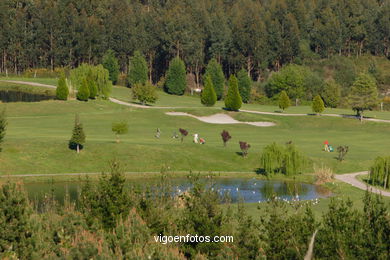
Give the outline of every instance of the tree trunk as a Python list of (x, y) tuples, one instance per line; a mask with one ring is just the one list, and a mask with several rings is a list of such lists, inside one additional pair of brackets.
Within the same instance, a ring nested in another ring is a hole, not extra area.
[(119, 136), (120, 135), (116, 134), (116, 142), (119, 143), (120, 141)]
[(153, 71), (153, 54), (151, 50), (149, 53), (149, 80), (150, 84), (153, 84), (153, 79), (152, 75)]

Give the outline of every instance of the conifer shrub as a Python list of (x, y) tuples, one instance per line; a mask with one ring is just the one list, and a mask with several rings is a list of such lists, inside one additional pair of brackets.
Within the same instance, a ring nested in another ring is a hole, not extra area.
[(247, 103), (249, 102), (251, 93), (251, 87), (252, 83), (247, 71), (245, 69), (241, 69), (237, 74), (237, 78), (238, 82), (239, 92), (242, 98), (242, 102)]
[(89, 97), (90, 97), (90, 93), (88, 84), (87, 79), (84, 79), (77, 93), (77, 99), (81, 101), (88, 101)]
[(291, 103), (286, 91), (282, 91), (279, 96), (278, 104), (280, 109), (282, 109), (282, 111), (283, 111), (288, 108), (291, 104)]
[(67, 100), (69, 94), (69, 90), (67, 85), (66, 82), (65, 75), (66, 74), (62, 73), (58, 81), (58, 84), (56, 90), (56, 98), (59, 100)]
[(226, 98), (225, 99), (225, 105), (226, 109), (234, 111), (238, 111), (241, 107), (242, 105), (242, 101), (238, 88), (238, 83), (237, 78), (233, 75), (231, 75), (229, 79), (229, 86)]
[(131, 88), (132, 87), (136, 84), (140, 84), (142, 85), (146, 83), (148, 79), (148, 67), (145, 58), (141, 52), (137, 51), (135, 51), (133, 56), (130, 60), (130, 64), (128, 74), (128, 84)]
[(179, 95), (183, 95), (187, 86), (186, 75), (186, 71), (184, 62), (178, 57), (175, 57), (170, 63), (166, 77), (165, 84), (166, 89), (169, 94)]
[(211, 77), (207, 75), (205, 79), (204, 88), (201, 94), (201, 103), (206, 106), (212, 106), (216, 103), (217, 99), (217, 96), (215, 92), (213, 84), (211, 80)]
[(208, 75), (209, 76), (211, 80), (218, 100), (220, 100), (223, 98), (225, 81), (225, 77), (221, 66), (215, 58), (212, 58), (209, 62), (206, 68), (206, 72), (204, 76), (205, 79)]
[(103, 55), (103, 60), (102, 64), (105, 69), (109, 72), (109, 79), (113, 82), (111, 83), (116, 84), (118, 80), (119, 72), (119, 66), (118, 61), (115, 56), (115, 54), (113, 50), (108, 50), (104, 56)]
[(320, 95), (318, 95), (314, 97), (312, 105), (312, 109), (314, 113), (321, 114), (325, 109), (324, 103)]
[(80, 122), (79, 117), (76, 113), (74, 126), (71, 139), (69, 141), (68, 148), (72, 150), (76, 150), (78, 154), (82, 149), (83, 149), (86, 137), (84, 132), (82, 124)]

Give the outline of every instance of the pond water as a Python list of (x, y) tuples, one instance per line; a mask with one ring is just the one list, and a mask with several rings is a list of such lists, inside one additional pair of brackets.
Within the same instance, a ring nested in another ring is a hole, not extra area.
[(10, 102), (36, 102), (55, 99), (55, 96), (52, 95), (48, 92), (44, 93), (33, 93), (25, 91), (17, 90), (1, 90), (0, 88), (0, 101), (5, 103)]
[[(214, 178), (213, 185), (209, 187), (217, 191), (222, 197), (228, 193), (232, 202), (236, 202), (242, 199), (247, 203), (260, 202), (265, 201), (271, 197), (276, 196), (281, 199), (290, 200), (309, 200), (328, 197), (332, 194), (330, 191), (320, 186), (302, 183), (293, 182), (273, 181), (243, 178)], [(82, 182), (55, 182), (53, 183), (33, 183), (25, 185), (29, 198), (36, 202), (41, 203), (47, 195), (51, 195), (62, 204), (67, 193), (71, 201), (77, 201), (80, 190), (82, 186)], [(192, 186), (187, 178), (173, 178), (171, 182), (173, 193), (178, 194), (189, 190)], [(144, 180), (139, 179), (126, 182), (130, 189), (131, 185), (144, 186), (157, 184), (158, 180), (154, 179), (150, 179)], [(206, 186), (211, 184), (207, 180), (201, 180), (206, 182)]]

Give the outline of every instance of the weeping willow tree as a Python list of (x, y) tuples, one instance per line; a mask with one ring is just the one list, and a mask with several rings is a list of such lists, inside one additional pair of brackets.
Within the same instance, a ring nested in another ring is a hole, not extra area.
[(286, 146), (282, 146), (275, 143), (272, 143), (264, 148), (263, 152), (260, 159), (261, 168), (267, 176), (277, 173), (281, 173), (289, 176), (301, 173), (305, 166), (307, 161), (306, 157), (299, 152), (293, 144), (287, 144)]
[(262, 154), (260, 159), (261, 167), (267, 175), (277, 173), (281, 171), (281, 169), (283, 157), (284, 148), (282, 146), (278, 145), (275, 142), (265, 147)]
[(384, 187), (382, 188), (389, 188), (390, 186), (389, 182), (390, 176), (390, 156), (386, 157), (377, 157), (374, 162), (370, 170), (370, 182), (373, 184), (378, 184), (382, 186)]

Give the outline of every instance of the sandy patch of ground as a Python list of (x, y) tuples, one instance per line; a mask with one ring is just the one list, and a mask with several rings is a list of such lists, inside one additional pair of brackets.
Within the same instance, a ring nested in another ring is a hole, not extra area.
[(165, 114), (173, 116), (186, 116), (198, 119), (199, 120), (206, 123), (217, 124), (246, 124), (255, 126), (260, 127), (268, 127), (276, 125), (274, 124), (276, 123), (268, 122), (243, 122), (236, 120), (230, 116), (226, 114), (220, 113), (209, 116), (198, 117), (187, 113), (181, 112), (168, 112)]

